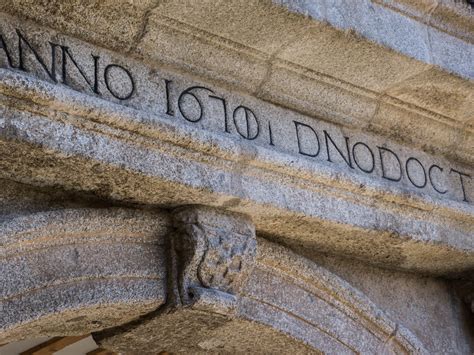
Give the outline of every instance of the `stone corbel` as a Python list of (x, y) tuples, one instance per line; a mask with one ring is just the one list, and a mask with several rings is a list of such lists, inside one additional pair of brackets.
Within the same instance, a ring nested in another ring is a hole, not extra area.
[(249, 219), (244, 216), (219, 213), (214, 209), (204, 207), (192, 208), (179, 209), (174, 216), (177, 233), (173, 241), (176, 262), (178, 266), (177, 283), (180, 301), (185, 306), (189, 305), (207, 307), (214, 303), (218, 307), (228, 308), (236, 302), (236, 296), (240, 294), (250, 271), (253, 267), (256, 255), (256, 244), (255, 228)]

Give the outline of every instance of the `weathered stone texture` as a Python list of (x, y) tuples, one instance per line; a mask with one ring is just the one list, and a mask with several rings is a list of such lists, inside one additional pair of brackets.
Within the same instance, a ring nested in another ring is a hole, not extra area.
[(239, 293), (242, 286), (252, 265), (256, 252), (255, 228), (246, 217), (242, 216), (240, 218), (215, 212), (216, 210), (204, 207), (200, 208), (191, 207), (175, 211), (174, 216), (177, 233), (173, 240), (179, 271), (179, 287), (181, 300), (184, 304), (192, 302), (193, 287), (200, 287), (208, 288), (231, 294)]
[(2, 343), (41, 335), (72, 334), (81, 335), (85, 333), (129, 321), (141, 314), (147, 313), (165, 302), (165, 290), (166, 274), (163, 236), (168, 233), (167, 215), (121, 209), (65, 209), (55, 211), (39, 212), (7, 219), (2, 222), (0, 230), (0, 306), (2, 313), (0, 326)]
[[(380, 254), (393, 254), (390, 266), (438, 274), (462, 272), (472, 267), (472, 206), (469, 202), (473, 181), (466, 176), (461, 185), (460, 176), (448, 172), (449, 168), (470, 173), (469, 166), (423, 152), (415, 147), (405, 146), (353, 129), (342, 128), (250, 97), (211, 87), (207, 83), (170, 71), (155, 70), (145, 64), (104, 50), (100, 60), (125, 65), (135, 74), (137, 93), (125, 104), (114, 96), (126, 94), (127, 87), (118, 85), (124, 77), (117, 75), (117, 91), (107, 92), (101, 79), (104, 100), (75, 91), (91, 91), (79, 72), (73, 70), (68, 77), (71, 88), (42, 81), (14, 70), (2, 69), (3, 112), (0, 122), (2, 141), (2, 176), (28, 183), (53, 186), (60, 185), (73, 190), (100, 193), (104, 198), (164, 206), (192, 203), (231, 207), (234, 211), (250, 214), (261, 231), (333, 253), (353, 256), (380, 264), (386, 261)], [(384, 179), (383, 174), (395, 174), (388, 167), (384, 170), (381, 159), (373, 157), (374, 173), (368, 174), (353, 164), (360, 164), (365, 171), (372, 158), (367, 152), (349, 160), (331, 144), (327, 135), (342, 149), (346, 136), (351, 143), (353, 156), (356, 141), (366, 142), (375, 149), (380, 146), (396, 150), (406, 171), (410, 158), (419, 157), (426, 167), (420, 168), (413, 158), (411, 174), (400, 172), (400, 183)], [(254, 140), (245, 137), (241, 126), (245, 119), (242, 106), (253, 108), (260, 119), (261, 135)], [(313, 126), (320, 135), (320, 157), (312, 157), (301, 153), (301, 149), (314, 149), (315, 139), (307, 127), (304, 136), (298, 136), (294, 121)], [(74, 54), (92, 66), (88, 52), (99, 48), (46, 31), (63, 44), (70, 40), (75, 44)], [(428, 166), (443, 165), (438, 170), (437, 188), (448, 189), (444, 194), (428, 184)], [(10, 30), (6, 37), (10, 44), (18, 34), (14, 31), (16, 19), (7, 18), (1, 25)], [(400, 112), (392, 134), (411, 129), (404, 115)], [(48, 76), (30, 56), (29, 67), (43, 79)], [(234, 123), (222, 113), (222, 102), (212, 96), (227, 100)], [(173, 81), (168, 93), (174, 97), (172, 103), (166, 100), (166, 84), (162, 76)], [(36, 40), (45, 32), (32, 24), (28, 25)], [(206, 85), (200, 92), (188, 92), (189, 87)], [(386, 105), (379, 105), (379, 117), (385, 117)], [(48, 52), (36, 42), (45, 57)], [(448, 136), (447, 141), (456, 141), (456, 136)], [(226, 122), (234, 128), (225, 131)], [(189, 122), (201, 117), (198, 123)], [(424, 134), (430, 130), (418, 129)]]
[(127, 354), (168, 352), (211, 353), (472, 353), (474, 337), (472, 323), (474, 252), (474, 67), (473, 12), (450, 1), (375, 0), (341, 1), (179, 1), (139, 0), (42, 1), (14, 0), (0, 4), (0, 343), (31, 337), (91, 333), (102, 346)]
[(256, 323), (240, 320), (231, 320), (223, 315), (194, 310), (183, 309), (175, 312), (166, 313), (149, 321), (145, 320), (135, 329), (124, 329), (124, 333), (119, 333), (115, 336), (107, 337), (107, 333), (94, 335), (95, 340), (104, 347), (126, 354), (155, 354), (161, 351), (176, 353), (211, 354), (233, 354), (253, 353), (266, 354), (283, 353), (314, 354), (319, 352), (269, 327)]
[(107, 45), (115, 49), (125, 51), (130, 50), (142, 33), (145, 25), (147, 12), (156, 5), (157, 0), (122, 1), (82, 1), (78, 0), (68, 1), (33, 1), (14, 0), (1, 3), (0, 9), (24, 18), (29, 18), (48, 26), (59, 26), (69, 33), (86, 39), (95, 43), (103, 43), (104, 38), (108, 38)]
[[(387, 90), (418, 74), (423, 78), (425, 71), (442, 73), (438, 68), (419, 62), (358, 37), (343, 32), (262, 1), (255, 2), (239, 1), (216, 3), (212, 1), (188, 2), (185, 7), (178, 1), (133, 3), (93, 1), (87, 6), (49, 2), (35, 2), (34, 7), (15, 1), (4, 7), (4, 11), (45, 24), (69, 34), (106, 47), (123, 51), (131, 47), (137, 47), (129, 54), (157, 63), (165, 63), (196, 73), (212, 80), (237, 86), (260, 97), (314, 116), (321, 116), (330, 121), (357, 128), (373, 129), (368, 123), (377, 110), (377, 104), (384, 101)], [(302, 11), (312, 13), (309, 7), (322, 8), (314, 18), (325, 22), (326, 9), (337, 18), (343, 12), (345, 19), (355, 18), (355, 22), (342, 27), (359, 26), (358, 31), (365, 35), (364, 28), (377, 35), (379, 44), (391, 44), (385, 39), (396, 39), (401, 46), (410, 43), (412, 48), (431, 47), (426, 41), (426, 25), (410, 18), (410, 13), (396, 11), (397, 1), (383, 6), (365, 1), (358, 1), (351, 5), (319, 1), (314, 6), (290, 2), (290, 9), (302, 6)], [(410, 123), (425, 122), (425, 127), (434, 121), (441, 122), (434, 137), (417, 131), (416, 143), (426, 149), (446, 154), (456, 159), (469, 160), (471, 156), (460, 149), (453, 150), (442, 144), (444, 135), (453, 136), (464, 128), (457, 123), (459, 114), (436, 114), (426, 102), (433, 93), (450, 92), (450, 87), (441, 85), (427, 92), (418, 92), (407, 100), (405, 95), (389, 105), (390, 109), (385, 114), (387, 121), (395, 120), (398, 108), (410, 116)], [(467, 50), (440, 49), (441, 61), (451, 59), (450, 53), (458, 53), (460, 57), (453, 64), (447, 63), (447, 68), (468, 70), (473, 46), (466, 42), (460, 47)], [(390, 26), (384, 26), (379, 17), (380, 13), (395, 29), (406, 33), (393, 34)], [(455, 37), (433, 41), (433, 46), (449, 42), (451, 46), (458, 39)], [(472, 86), (469, 82), (452, 76), (457, 87)], [(447, 7), (431, 4), (418, 20), (432, 8), (435, 12)], [(122, 5), (125, 10), (118, 13), (106, 9)], [(392, 128), (381, 125), (378, 129), (389, 135)], [(472, 30), (465, 28), (462, 32), (472, 41)], [(400, 135), (396, 139), (404, 142), (408, 135)], [(112, 14), (115, 21), (107, 21), (107, 16)], [(462, 17), (469, 23), (469, 12)], [(55, 9), (56, 16), (51, 16), (51, 7)], [(124, 29), (129, 29), (127, 35), (123, 34)], [(413, 28), (422, 32), (420, 36)]]
[[(448, 280), (432, 278), (409, 273), (371, 267), (363, 263), (348, 259), (343, 259), (322, 254), (312, 255), (303, 249), (298, 249), (298, 253), (306, 255), (323, 267), (338, 275), (364, 294), (395, 321), (402, 324), (413, 332), (428, 349), (436, 349), (434, 352), (468, 354), (474, 345), (473, 338), (474, 325), (472, 314), (461, 297), (457, 296), (454, 285)], [(472, 285), (465, 283), (465, 292), (473, 290)], [(470, 277), (469, 273), (465, 277)]]

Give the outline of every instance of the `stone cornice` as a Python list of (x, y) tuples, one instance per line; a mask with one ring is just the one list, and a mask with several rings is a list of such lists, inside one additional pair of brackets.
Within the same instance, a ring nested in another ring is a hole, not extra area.
[[(454, 168), (469, 174), (473, 160), (471, 101), (472, 83), (332, 28), (286, 12), (281, 8), (253, 3), (238, 4), (233, 15), (257, 16), (268, 14), (269, 19), (261, 19), (263, 35), (252, 33), (252, 21), (242, 28), (217, 35), (203, 23), (189, 23), (194, 7), (186, 8), (183, 14), (176, 13), (177, 4), (147, 12), (146, 20), (134, 39), (134, 46), (113, 52), (37, 25), (6, 16), (2, 29), (12, 52), (22, 32), (45, 59), (51, 57), (48, 39), (71, 49), (83, 68), (91, 63), (90, 53), (102, 56), (100, 71), (116, 62), (115, 68), (130, 69), (136, 80), (137, 94), (128, 101), (107, 93), (108, 83), (103, 72), (100, 94), (84, 83), (84, 75), (70, 66), (68, 81), (51, 79), (30, 53), (28, 68), (21, 71), (6, 62), (0, 72), (0, 89), (3, 114), (0, 118), (1, 173), (3, 177), (36, 185), (60, 186), (69, 190), (95, 192), (108, 199), (168, 207), (180, 204), (209, 204), (252, 216), (259, 232), (289, 245), (304, 246), (309, 250), (345, 255), (383, 266), (439, 275), (449, 275), (469, 271), (473, 264), (472, 209), (458, 176), (454, 190), (452, 174), (445, 182), (450, 191), (447, 195), (430, 187), (419, 190), (405, 181), (399, 185), (390, 182), (378, 175), (364, 175), (361, 171), (351, 170), (340, 161), (334, 166), (323, 158), (313, 160), (298, 153), (294, 120), (314, 125), (321, 135), (327, 130), (341, 141), (351, 135), (352, 143), (363, 140), (374, 148), (389, 145), (407, 159), (416, 156), (430, 166), (443, 165), (446, 174)], [(219, 113), (206, 101), (207, 109), (214, 110), (205, 124), (185, 122), (179, 101), (185, 91), (195, 86), (227, 99), (235, 118), (236, 107), (247, 105), (255, 110), (267, 128), (279, 129), (279, 140), (273, 148), (271, 129), (254, 142), (222, 129), (222, 105)], [(448, 106), (405, 94), (427, 86), (442, 94), (445, 83)], [(348, 68), (333, 65), (345, 47), (351, 57), (363, 56), (359, 62), (349, 63)], [(175, 114), (166, 111), (165, 80), (172, 83)], [(322, 55), (314, 49), (323, 41), (327, 51), (336, 50)], [(103, 46), (115, 47), (105, 36)], [(469, 194), (473, 186), (470, 181), (465, 183)], [(268, 38), (268, 31), (276, 31), (276, 37)], [(468, 95), (459, 95), (466, 88)]]
[[(474, 117), (467, 112), (467, 117), (452, 116), (440, 112), (433, 108), (419, 105), (392, 95), (389, 88), (383, 91), (371, 89), (290, 61), (207, 32), (161, 15), (153, 17), (154, 27), (160, 31), (152, 34), (160, 38), (160, 43), (147, 42), (145, 37), (137, 50), (143, 60), (150, 58), (174, 67), (188, 70), (226, 85), (246, 91), (264, 100), (325, 120), (345, 126), (384, 135), (401, 142), (420, 147), (429, 152), (441, 154), (467, 164), (471, 164), (474, 153), (472, 142), (474, 138)], [(216, 57), (235, 61), (241, 67), (253, 69), (237, 71), (222, 65), (220, 61), (208, 61), (208, 54), (211, 50)], [(472, 84), (456, 78), (460, 85), (466, 85), (465, 97), (472, 97)], [(437, 71), (431, 66), (419, 69), (418, 75)], [(410, 135), (399, 134), (403, 127), (413, 128)], [(152, 48), (157, 45), (163, 48), (160, 52)], [(429, 126), (429, 138), (424, 134)], [(179, 50), (186, 47), (186, 51)]]
[[(393, 208), (395, 203), (418, 210), (431, 212), (436, 211), (450, 219), (463, 220), (473, 212), (472, 204), (432, 197), (402, 188), (382, 182), (372, 181), (361, 176), (353, 176), (328, 165), (323, 169), (316, 167), (303, 158), (296, 158), (292, 155), (276, 152), (256, 145), (251, 147), (238, 140), (207, 131), (196, 132), (193, 128), (178, 122), (171, 122), (162, 116), (141, 111), (93, 98), (70, 89), (31, 79), (21, 74), (0, 70), (0, 91), (4, 96), (0, 101), (7, 107), (17, 107), (23, 112), (63, 123), (63, 114), (71, 118), (66, 122), (80, 129), (89, 130), (131, 142), (142, 136), (144, 140), (139, 140), (139, 144), (156, 145), (150, 141), (155, 140), (177, 147), (180, 156), (185, 153), (181, 149), (190, 150), (237, 164), (243, 163), (258, 170), (267, 171), (271, 174), (279, 174), (293, 178), (302, 179), (328, 188), (327, 193), (348, 198), (352, 194), (356, 194), (354, 201), (363, 202), (362, 196), (367, 197), (366, 205), (373, 205), (377, 198), (379, 205), (385, 201), (386, 207)], [(190, 158), (202, 160), (191, 153)], [(208, 164), (212, 163), (203, 159)]]
[[(190, 71), (209, 80), (237, 89), (273, 103), (337, 124), (379, 134), (470, 165), (474, 154), (474, 115), (472, 82), (447, 74), (433, 66), (413, 60), (354, 36), (294, 15), (290, 16), (284, 9), (269, 7), (263, 3), (252, 4), (254, 12), (268, 11), (276, 24), (262, 17), (258, 29), (263, 32), (287, 30), (288, 35), (282, 35), (279, 43), (271, 47), (256, 32), (252, 38), (255, 42), (245, 41), (248, 31), (254, 31), (252, 20), (222, 34), (216, 33), (214, 27), (207, 27), (206, 18), (199, 21), (191, 18), (192, 7), (183, 14), (176, 13), (179, 4), (167, 3), (148, 8), (140, 15), (135, 36), (125, 43), (113, 42), (119, 29), (111, 28), (110, 39), (104, 33), (100, 38), (91, 32), (93, 28), (77, 27), (82, 24), (68, 24), (75, 29), (65, 28), (59, 23), (53, 23), (38, 11), (37, 16), (14, 6), (6, 10), (47, 23), (55, 28), (89, 39), (102, 46), (116, 48), (149, 63), (167, 65), (180, 70)], [(309, 43), (313, 40), (318, 40), (318, 36), (329, 38), (348, 49), (346, 69), (342, 73), (323, 62), (335, 60), (331, 55), (317, 52), (317, 48), (297, 46), (298, 53), (292, 54), (292, 43)], [(234, 7), (235, 15), (248, 16), (242, 3)], [(410, 135), (400, 134), (407, 126), (411, 128)], [(360, 66), (365, 60), (369, 61), (362, 72)], [(316, 58), (314, 62), (303, 59), (307, 56)], [(380, 56), (380, 61), (370, 60), (373, 56)], [(468, 50), (466, 59), (473, 58)], [(318, 68), (318, 58), (324, 65)], [(440, 94), (444, 100), (435, 100)], [(362, 60), (358, 64), (354, 59)]]

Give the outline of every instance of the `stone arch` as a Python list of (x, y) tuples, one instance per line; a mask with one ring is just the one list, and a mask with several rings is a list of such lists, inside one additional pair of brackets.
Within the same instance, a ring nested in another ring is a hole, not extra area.
[(174, 285), (169, 291), (168, 303), (158, 314), (95, 334), (94, 338), (105, 348), (124, 353), (156, 353), (160, 351), (200, 353), (278, 352), (319, 353), (426, 353), (422, 343), (407, 329), (393, 321), (363, 294), (333, 273), (309, 260), (297, 255), (286, 248), (255, 237), (255, 231), (248, 218), (237, 214), (232, 215), (205, 207), (190, 207), (176, 211), (174, 216), (177, 229), (172, 237), (174, 247), (171, 253), (175, 270), (169, 274)]
[(70, 209), (36, 213), (17, 217), (3, 223), (0, 236), (0, 305), (2, 312), (0, 323), (0, 343), (47, 335), (80, 335), (129, 321), (160, 306), (165, 300), (166, 271), (164, 265), (164, 255), (163, 236), (168, 233), (167, 215), (113, 208), (109, 209)]

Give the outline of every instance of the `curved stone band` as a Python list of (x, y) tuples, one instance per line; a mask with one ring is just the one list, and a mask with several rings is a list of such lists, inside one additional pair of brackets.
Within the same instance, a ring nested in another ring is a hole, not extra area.
[(126, 322), (158, 307), (165, 302), (165, 290), (166, 274), (163, 236), (168, 233), (167, 214), (145, 213), (122, 209), (72, 209), (67, 210), (37, 213), (12, 219), (2, 225), (0, 239), (0, 307), (2, 311), (0, 322), (0, 343), (41, 335), (70, 334), (82, 334)]

